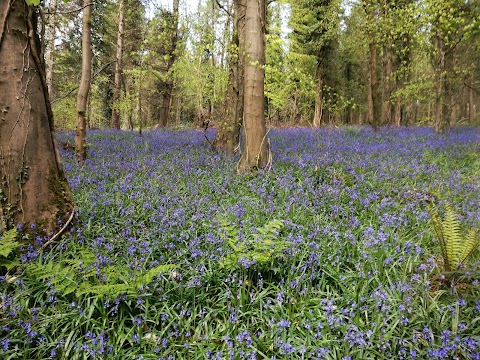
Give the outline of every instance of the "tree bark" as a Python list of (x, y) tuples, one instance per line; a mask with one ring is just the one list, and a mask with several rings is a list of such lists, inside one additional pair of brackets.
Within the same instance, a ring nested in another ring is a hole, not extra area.
[(402, 116), (401, 115), (401, 99), (399, 95), (397, 95), (396, 98), (395, 106), (394, 110), (393, 121), (396, 127), (400, 127), (401, 125)]
[(55, 43), (56, 27), (56, 20), (57, 0), (51, 0), (49, 10), (48, 26), (46, 36), (47, 45), (46, 58), (46, 80), (50, 98), (50, 100), (53, 96), (53, 78), (54, 56)]
[(380, 121), (379, 101), (378, 96), (378, 89), (377, 66), (377, 49), (376, 45), (373, 40), (369, 45), (369, 55), (368, 78), (368, 115), (367, 122), (372, 126), (374, 130), (378, 130)]
[(77, 96), (77, 120), (75, 141), (77, 154), (80, 163), (84, 162), (86, 158), (86, 148), (85, 144), (86, 128), (86, 114), (89, 91), (90, 91), (91, 77), (91, 23), (92, 5), (91, 0), (83, 0), (83, 22), (82, 45), (82, 73), (79, 90)]
[(43, 60), (39, 55), (41, 47), (40, 40), (36, 32), (37, 26), (36, 9), (32, 6), (27, 6), (25, 1), (8, 0), (0, 2), (0, 165), (2, 181), (0, 183), (0, 233), (19, 224), (25, 225), (22, 229), (35, 232), (29, 225), (36, 224), (36, 228), (39, 233), (45, 228), (48, 234), (56, 233), (60, 227), (59, 222), (65, 222), (75, 206), (63, 170), (60, 157), (56, 147), (53, 131), (53, 115), (51, 110)]
[(245, 18), (245, 0), (234, 0), (234, 31), (232, 41), (234, 50), (230, 50), (229, 59), (229, 65), (230, 69), (227, 88), (223, 102), (222, 112), (218, 124), (218, 128), (215, 141), (216, 148), (224, 150), (228, 156), (233, 156), (235, 149), (239, 142), (240, 132), (243, 120), (244, 86), (243, 87), (244, 73), (244, 40)]
[(111, 123), (111, 127), (116, 129), (120, 129), (120, 120), (119, 101), (121, 96), (122, 74), (123, 70), (122, 65), (123, 50), (124, 36), (125, 15), (124, 6), (124, 0), (119, 0), (118, 27), (117, 37), (116, 58), (114, 80), (113, 96), (112, 100), (113, 104), (112, 109)]
[(177, 56), (176, 49), (177, 51), (178, 35), (179, 13), (179, 0), (173, 0), (173, 22), (172, 31), (173, 29), (172, 38), (173, 36), (169, 55), (169, 59), (167, 63), (166, 71), (167, 75), (167, 79), (161, 82), (162, 87), (160, 97), (160, 111), (158, 123), (158, 127), (166, 127), (168, 124), (170, 116), (170, 110), (172, 94), (174, 88), (173, 79), (170, 78), (171, 75), (170, 72), (176, 60)]
[(475, 111), (474, 92), (474, 87), (473, 89), (474, 82), (474, 78), (473, 73), (471, 76), (470, 85), (468, 88), (468, 119), (469, 123), (472, 123), (475, 119)]
[(367, 122), (372, 126), (374, 130), (378, 129), (380, 121), (380, 112), (378, 94), (377, 56), (377, 47), (374, 29), (377, 16), (374, 1), (370, 0), (364, 0), (363, 4), (366, 14), (366, 18), (369, 28), (367, 35), (369, 39), (369, 50), (367, 75), (368, 79), (367, 90)]
[(317, 66), (315, 77), (316, 86), (315, 103), (315, 109), (313, 123), (314, 127), (320, 127), (322, 122), (323, 110), (323, 82), (321, 65), (320, 61)]
[(450, 124), (450, 105), (447, 96), (448, 91), (447, 78), (447, 65), (448, 61), (446, 51), (447, 53), (445, 42), (439, 35), (436, 39), (438, 61), (437, 68), (436, 87), (435, 116), (434, 120), (435, 124), (435, 131), (438, 133), (443, 133), (449, 130)]
[(246, 0), (246, 7), (245, 32), (245, 57), (244, 61), (245, 67), (244, 111), (245, 142), (241, 158), (238, 165), (238, 172), (242, 173), (254, 171), (263, 168), (268, 165), (269, 159), (264, 112), (264, 84), (265, 72), (264, 68), (265, 60), (265, 31), (266, 7), (265, 0)]
[(387, 43), (384, 47), (383, 56), (383, 77), (382, 96), (381, 119), (381, 124), (385, 125), (388, 124), (392, 124), (393, 122), (391, 98), (393, 85), (393, 78), (392, 49), (391, 44)]

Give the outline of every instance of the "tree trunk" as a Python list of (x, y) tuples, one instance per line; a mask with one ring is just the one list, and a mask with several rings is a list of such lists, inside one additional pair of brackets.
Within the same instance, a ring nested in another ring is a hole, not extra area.
[(475, 119), (475, 111), (474, 92), (474, 87), (473, 89), (474, 83), (474, 77), (472, 73), (471, 78), (470, 85), (468, 88), (468, 119), (469, 123), (472, 123)]
[(166, 127), (168, 124), (170, 109), (171, 92), (173, 91), (173, 83), (169, 82), (163, 85), (165, 86), (164, 91), (164, 93), (160, 95), (160, 103), (159, 124), (158, 122), (159, 127)]
[(377, 65), (377, 49), (376, 45), (373, 40), (369, 45), (369, 55), (368, 78), (368, 116), (367, 120), (374, 130), (378, 130), (380, 121), (379, 107), (378, 90)]
[(315, 77), (316, 86), (315, 103), (315, 109), (313, 123), (314, 127), (320, 127), (322, 122), (323, 110), (323, 83), (321, 67), (320, 61), (317, 67)]
[(173, 38), (166, 69), (167, 79), (161, 83), (162, 87), (160, 98), (161, 98), (160, 105), (160, 112), (158, 122), (158, 127), (166, 127), (168, 124), (170, 116), (170, 110), (172, 94), (174, 88), (173, 79), (170, 78), (170, 72), (176, 60), (177, 56), (176, 52), (178, 39), (179, 0), (173, 0), (173, 32), (172, 34)]
[(73, 212), (74, 204), (63, 170), (60, 157), (56, 147), (53, 131), (53, 115), (51, 110), (43, 60), (39, 55), (41, 44), (36, 32), (37, 28), (37, 19), (34, 7), (26, 5), (25, 1), (5, 0), (0, 2), (0, 165), (2, 181), (0, 183), (0, 233), (19, 224), (27, 225), (23, 229), (33, 231), (29, 224), (35, 224), (38, 232), (46, 228), (48, 235), (57, 232), (61, 222), (66, 222), (68, 212)]
[(374, 130), (378, 129), (380, 121), (380, 114), (378, 94), (377, 56), (377, 47), (375, 33), (375, 28), (377, 19), (376, 12), (377, 11), (374, 1), (370, 0), (364, 0), (363, 4), (369, 29), (367, 33), (369, 40), (369, 50), (367, 76), (368, 77), (367, 92), (367, 122), (372, 126)]
[(75, 139), (77, 155), (80, 163), (83, 163), (86, 158), (86, 148), (85, 144), (86, 126), (86, 114), (88, 97), (90, 89), (91, 77), (91, 23), (92, 5), (91, 0), (84, 0), (83, 5), (83, 23), (82, 46), (82, 74), (77, 97), (77, 116), (76, 135)]
[(436, 90), (435, 113), (435, 131), (438, 133), (443, 133), (449, 130), (450, 122), (449, 106), (447, 98), (447, 58), (445, 41), (438, 35), (436, 39), (438, 62), (437, 67)]
[(392, 86), (393, 79), (392, 78), (393, 74), (392, 53), (392, 49), (391, 44), (387, 44), (384, 46), (383, 61), (383, 78), (382, 97), (381, 120), (381, 124), (392, 124), (392, 106), (391, 102)]
[(395, 126), (400, 127), (401, 125), (401, 98), (398, 94), (396, 97), (395, 107), (394, 110), (394, 114), (393, 119), (394, 117), (394, 122)]
[(57, 0), (51, 0), (49, 8), (50, 15), (49, 13), (47, 32), (46, 35), (47, 46), (46, 57), (46, 79), (50, 100), (53, 96), (53, 77), (54, 55), (55, 44), (56, 26), (56, 18), (57, 4)]
[(265, 31), (266, 7), (265, 0), (246, 0), (245, 40), (245, 58), (244, 62), (245, 66), (244, 111), (245, 145), (243, 149), (241, 158), (238, 165), (238, 172), (243, 173), (253, 171), (263, 168), (268, 165), (269, 160), (268, 155), (268, 144), (266, 136), (266, 130), (264, 114), (264, 84), (265, 72), (264, 68), (265, 60)]
[(142, 97), (143, 99), (142, 88), (143, 84), (142, 83), (142, 76), (143, 70), (141, 64), (140, 71), (140, 77), (138, 89), (138, 95), (137, 114), (139, 129), (139, 134), (142, 135), (143, 127), (143, 121), (142, 102), (143, 104)]
[(230, 72), (221, 115), (218, 124), (218, 128), (215, 143), (216, 149), (224, 149), (228, 156), (233, 156), (235, 149), (239, 142), (239, 137), (243, 119), (244, 87), (243, 83), (244, 77), (244, 57), (241, 55), (244, 51), (245, 7), (245, 0), (234, 0), (234, 30), (232, 42), (234, 48), (229, 55), (229, 62)]
[(123, 70), (122, 65), (123, 50), (124, 36), (125, 13), (124, 8), (124, 0), (120, 0), (119, 4), (118, 23), (116, 58), (114, 80), (113, 96), (112, 100), (113, 104), (112, 109), (111, 123), (111, 127), (116, 129), (120, 129), (120, 120), (119, 101), (121, 96), (122, 74)]

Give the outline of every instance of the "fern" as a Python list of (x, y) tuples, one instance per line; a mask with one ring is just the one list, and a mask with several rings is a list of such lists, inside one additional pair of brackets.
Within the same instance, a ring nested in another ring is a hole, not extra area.
[(440, 216), (437, 210), (432, 207), (429, 208), (431, 218), (434, 229), (441, 247), (442, 254), (444, 261), (444, 267), (446, 271), (452, 271), (460, 264), (464, 263), (467, 259), (480, 244), (480, 239), (478, 238), (476, 229), (470, 229), (465, 236), (463, 236), (461, 224), (458, 216), (451, 205), (447, 203), (445, 206), (445, 215), (443, 219)]
[(10, 270), (19, 264), (18, 259), (14, 258), (15, 251), (22, 245), (16, 241), (17, 236), (17, 232), (16, 228), (14, 228), (5, 232), (0, 238), (0, 268), (5, 267), (8, 271)]
[[(120, 265), (110, 266), (102, 268), (101, 280), (96, 272), (96, 267), (92, 266), (96, 260), (95, 254), (92, 251), (88, 250), (77, 254), (80, 260), (76, 259), (65, 259), (58, 263), (55, 258), (45, 262), (32, 263), (27, 265), (25, 271), (29, 278), (48, 282), (60, 294), (65, 296), (70, 294), (74, 294), (78, 297), (85, 295), (96, 298), (101, 298), (105, 296), (109, 298), (114, 298), (120, 295), (125, 294), (135, 295), (139, 289), (152, 283), (159, 274), (168, 272), (176, 267), (172, 264), (161, 265), (146, 271), (136, 271), (132, 272), (126, 265)], [(83, 264), (79, 268), (79, 262)]]
[(278, 238), (280, 232), (284, 226), (284, 221), (274, 219), (264, 225), (263, 227), (257, 228), (257, 233), (250, 236), (246, 241), (240, 241), (239, 236), (239, 231), (237, 227), (223, 218), (219, 222), (221, 232), (226, 236), (226, 241), (232, 252), (220, 261), (220, 265), (225, 268), (232, 271), (237, 269), (242, 259), (248, 262), (253, 262), (260, 265), (266, 265), (272, 261), (277, 260), (283, 256), (284, 252), (289, 246), (287, 242)]

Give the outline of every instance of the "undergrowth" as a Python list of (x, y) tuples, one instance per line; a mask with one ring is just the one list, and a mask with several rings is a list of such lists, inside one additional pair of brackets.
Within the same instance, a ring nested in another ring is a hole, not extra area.
[[(480, 359), (479, 251), (468, 251), (458, 240), (468, 235), (463, 229), (478, 229), (480, 223), (478, 177), (474, 144), (479, 129), (457, 129), (439, 138), (429, 129), (420, 128), (372, 132), (365, 127), (335, 131), (300, 129), (273, 131), (270, 135), (275, 158), (272, 170), (253, 176), (237, 176), (234, 162), (211, 151), (202, 134), (195, 132), (151, 132), (141, 136), (120, 132), (96, 132), (89, 137), (91, 155), (83, 167), (77, 166), (73, 154), (64, 152), (65, 169), (76, 199), (81, 226), (44, 251), (19, 247), (12, 232), (1, 238), (0, 260), (4, 267), (0, 284), (0, 359), (402, 359)], [(442, 246), (431, 224), (432, 216), (445, 241), (454, 240), (453, 252)], [(425, 205), (432, 202), (432, 193), (443, 195), (434, 214)], [(451, 278), (445, 270), (445, 255), (451, 270), (462, 273)], [(61, 134), (69, 141), (74, 134)]]

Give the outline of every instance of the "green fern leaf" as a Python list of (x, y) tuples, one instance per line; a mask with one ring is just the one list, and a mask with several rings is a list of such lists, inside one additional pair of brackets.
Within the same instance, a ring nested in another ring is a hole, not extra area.
[(0, 258), (0, 268), (3, 267), (4, 267), (9, 271), (20, 265), (20, 264), (19, 260), (15, 259), (13, 260), (2, 258)]
[(448, 265), (448, 260), (447, 256), (445, 239), (443, 233), (442, 226), (442, 222), (438, 213), (437, 209), (432, 207), (433, 206), (429, 206), (428, 211), (429, 209), (430, 216), (434, 230), (437, 236), (437, 238), (440, 244), (442, 253), (442, 257), (444, 258), (446, 268)]
[(4, 233), (3, 234), (0, 239), (0, 256), (1, 256), (6, 258), (22, 245), (20, 243), (16, 241), (17, 233), (16, 227), (12, 229)]
[(460, 219), (450, 204), (446, 203), (445, 206), (445, 215), (443, 219), (441, 219), (436, 209), (429, 207), (430, 214), (432, 223), (441, 247), (445, 270), (448, 271), (452, 271), (459, 264), (464, 262), (480, 244), (480, 240), (476, 236), (476, 229), (471, 229), (464, 238), (463, 234)]
[(140, 276), (136, 282), (136, 284), (138, 287), (147, 285), (153, 282), (158, 275), (164, 273), (170, 272), (170, 271), (175, 269), (177, 267), (173, 264), (164, 264), (166, 265), (161, 265), (153, 268), (151, 269), (146, 273)]
[(450, 265), (456, 266), (460, 261), (460, 255), (462, 252), (462, 247), (463, 243), (462, 238), (460, 222), (458, 216), (454, 211), (450, 204), (446, 204), (446, 212), (445, 217), (442, 223), (442, 229), (446, 242), (446, 249), (448, 261)]
[(461, 263), (464, 263), (465, 261), (473, 252), (480, 244), (480, 237), (477, 236), (477, 230), (472, 228), (473, 229), (470, 229), (465, 238), (464, 243), (464, 247), (463, 245), (462, 251), (459, 257)]

